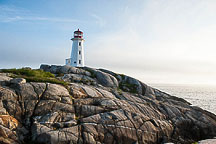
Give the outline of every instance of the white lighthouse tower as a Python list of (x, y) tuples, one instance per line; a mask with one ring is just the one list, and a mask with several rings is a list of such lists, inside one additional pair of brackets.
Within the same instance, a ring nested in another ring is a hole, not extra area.
[(78, 30), (74, 32), (74, 36), (71, 40), (73, 41), (71, 55), (72, 56), (68, 59), (66, 59), (66, 65), (68, 65), (76, 67), (84, 67), (84, 50), (83, 43), (84, 41), (83, 36), (83, 32), (78, 29)]

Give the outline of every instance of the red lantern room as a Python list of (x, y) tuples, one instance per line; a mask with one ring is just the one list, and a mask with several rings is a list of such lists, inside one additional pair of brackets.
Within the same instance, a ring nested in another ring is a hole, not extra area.
[(78, 29), (78, 30), (74, 32), (74, 38), (83, 38), (83, 32)]

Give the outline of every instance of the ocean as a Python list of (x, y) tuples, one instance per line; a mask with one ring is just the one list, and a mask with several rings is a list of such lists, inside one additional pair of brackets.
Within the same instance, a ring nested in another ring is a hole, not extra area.
[(200, 107), (213, 113), (216, 114), (216, 86), (209, 86), (191, 85), (180, 85), (172, 84), (149, 84), (149, 86), (151, 86), (169, 94), (175, 96), (180, 97), (186, 100), (192, 104), (192, 105)]

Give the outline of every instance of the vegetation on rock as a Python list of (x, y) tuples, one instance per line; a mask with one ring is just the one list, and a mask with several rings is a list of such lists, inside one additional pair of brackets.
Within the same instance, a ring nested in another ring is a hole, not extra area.
[(128, 83), (126, 82), (122, 82), (119, 84), (119, 88), (124, 91), (132, 93), (137, 93), (137, 85)]
[(66, 86), (68, 83), (62, 80), (57, 79), (54, 74), (50, 73), (51, 72), (46, 72), (42, 70), (38, 69), (24, 68), (20, 68), (22, 69), (2, 69), (1, 72), (6, 73), (10, 73), (14, 75), (11, 75), (11, 77), (16, 78), (25, 78), (27, 82), (46, 82), (50, 83), (59, 84)]

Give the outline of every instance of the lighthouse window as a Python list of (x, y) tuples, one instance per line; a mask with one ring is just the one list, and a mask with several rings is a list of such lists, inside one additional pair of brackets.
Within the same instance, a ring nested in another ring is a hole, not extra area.
[(79, 64), (81, 64), (81, 60), (79, 60)]
[(79, 55), (81, 55), (81, 51), (79, 51)]
[(81, 42), (79, 42), (79, 46), (81, 46)]

